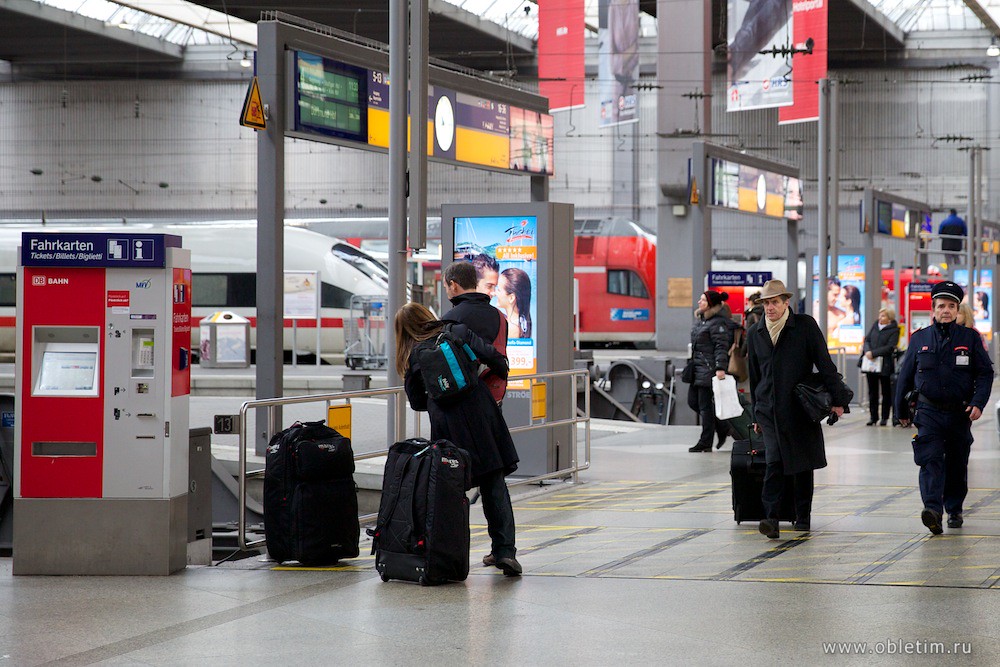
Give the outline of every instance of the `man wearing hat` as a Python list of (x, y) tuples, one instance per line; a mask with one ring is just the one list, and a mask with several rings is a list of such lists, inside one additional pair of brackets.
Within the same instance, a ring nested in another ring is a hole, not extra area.
[[(809, 531), (813, 490), (813, 471), (826, 466), (824, 441), (820, 424), (811, 420), (794, 395), (795, 386), (812, 374), (814, 365), (832, 397), (833, 414), (841, 417), (850, 400), (850, 393), (844, 384), (828, 351), (826, 340), (815, 320), (809, 315), (791, 313), (789, 306), (791, 294), (780, 279), (764, 283), (760, 296), (765, 316), (747, 332), (750, 383), (753, 405), (754, 430), (763, 435), (766, 465), (762, 494), (765, 518), (759, 524), (759, 531), (772, 540), (779, 537), (779, 514), (783, 493), (794, 492), (795, 515), (794, 529)], [(785, 475), (794, 477), (794, 491), (785, 490)]]
[(962, 288), (952, 281), (936, 283), (932, 290), (933, 324), (913, 333), (900, 368), (895, 401), (897, 414), (905, 427), (912, 421), (918, 430), (912, 441), (915, 463), (920, 467), (919, 486), (924, 507), (920, 519), (933, 535), (941, 534), (943, 514), (948, 513), (948, 528), (960, 528), (963, 523), (963, 503), (967, 493), (967, 467), (972, 441), (971, 422), (979, 419), (991, 393), (993, 368), (977, 330), (956, 324), (958, 309), (964, 295)]

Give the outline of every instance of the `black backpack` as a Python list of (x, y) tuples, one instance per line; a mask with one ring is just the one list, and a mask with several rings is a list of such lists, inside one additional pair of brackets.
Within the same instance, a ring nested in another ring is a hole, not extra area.
[(475, 353), (467, 343), (454, 334), (450, 323), (433, 339), (422, 343), (416, 347), (416, 358), (428, 396), (435, 401), (446, 402), (462, 396), (472, 390), (478, 382), (479, 361)]

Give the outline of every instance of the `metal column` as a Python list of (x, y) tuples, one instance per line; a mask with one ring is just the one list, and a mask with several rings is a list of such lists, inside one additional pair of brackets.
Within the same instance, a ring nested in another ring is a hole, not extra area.
[[(817, 203), (818, 221), (818, 248), (817, 252), (818, 264), (818, 302), (817, 306), (819, 327), (825, 338), (827, 334), (828, 312), (827, 302), (828, 280), (828, 233), (829, 199), (828, 167), (829, 161), (829, 118), (830, 114), (829, 83), (827, 79), (820, 79), (819, 84), (819, 96), (818, 149), (817, 153), (818, 165), (818, 199)], [(806, 304), (811, 302), (807, 297)]]

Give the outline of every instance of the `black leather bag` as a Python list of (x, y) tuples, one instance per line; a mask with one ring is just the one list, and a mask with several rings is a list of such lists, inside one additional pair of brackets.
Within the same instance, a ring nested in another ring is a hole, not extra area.
[(687, 384), (693, 384), (695, 377), (695, 367), (694, 360), (689, 358), (681, 373), (681, 381)]
[[(794, 387), (794, 393), (800, 404), (810, 420), (818, 423), (827, 418), (832, 417), (833, 399), (826, 387), (819, 373), (813, 373)], [(848, 403), (853, 397), (853, 391), (845, 385), (842, 389), (846, 396)], [(833, 424), (837, 419), (830, 419), (827, 424)], [(843, 385), (843, 380), (841, 376), (840, 381)]]

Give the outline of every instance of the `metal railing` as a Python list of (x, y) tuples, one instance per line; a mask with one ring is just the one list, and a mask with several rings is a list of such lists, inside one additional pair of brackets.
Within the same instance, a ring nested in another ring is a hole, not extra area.
[[(549, 479), (572, 477), (574, 482), (578, 482), (580, 471), (588, 469), (591, 461), (590, 394), (589, 374), (585, 368), (512, 377), (510, 381), (529, 381), (529, 387), (539, 380), (568, 378), (573, 386), (568, 399), (571, 409), (571, 416), (552, 420), (545, 418), (531, 419), (531, 423), (509, 428), (511, 434), (572, 424), (571, 455), (569, 467), (523, 479), (507, 480), (508, 487), (537, 483)], [(325, 403), (328, 407), (332, 402), (349, 402), (353, 399), (396, 396), (395, 409), (404, 415), (408, 410), (404, 387), (341, 392), (245, 401), (240, 408), (238, 498), (239, 511), (238, 544), (241, 550), (249, 550), (266, 546), (266, 539), (248, 541), (246, 517), (247, 482), (252, 479), (261, 479), (265, 469), (247, 470), (247, 413), (251, 410), (267, 410), (268, 434), (272, 435), (281, 430), (275, 422), (275, 407), (311, 403)], [(355, 461), (387, 456), (388, 448), (353, 455)], [(584, 461), (578, 461), (579, 449), (578, 434), (575, 425), (584, 423)], [(584, 409), (578, 411), (577, 398), (581, 379), (584, 383)], [(359, 521), (367, 521), (378, 516), (374, 513), (359, 516)], [(416, 435), (420, 430), (419, 414), (414, 420)], [(406, 423), (406, 419), (397, 419), (396, 423)], [(398, 439), (406, 439), (405, 432)]]

